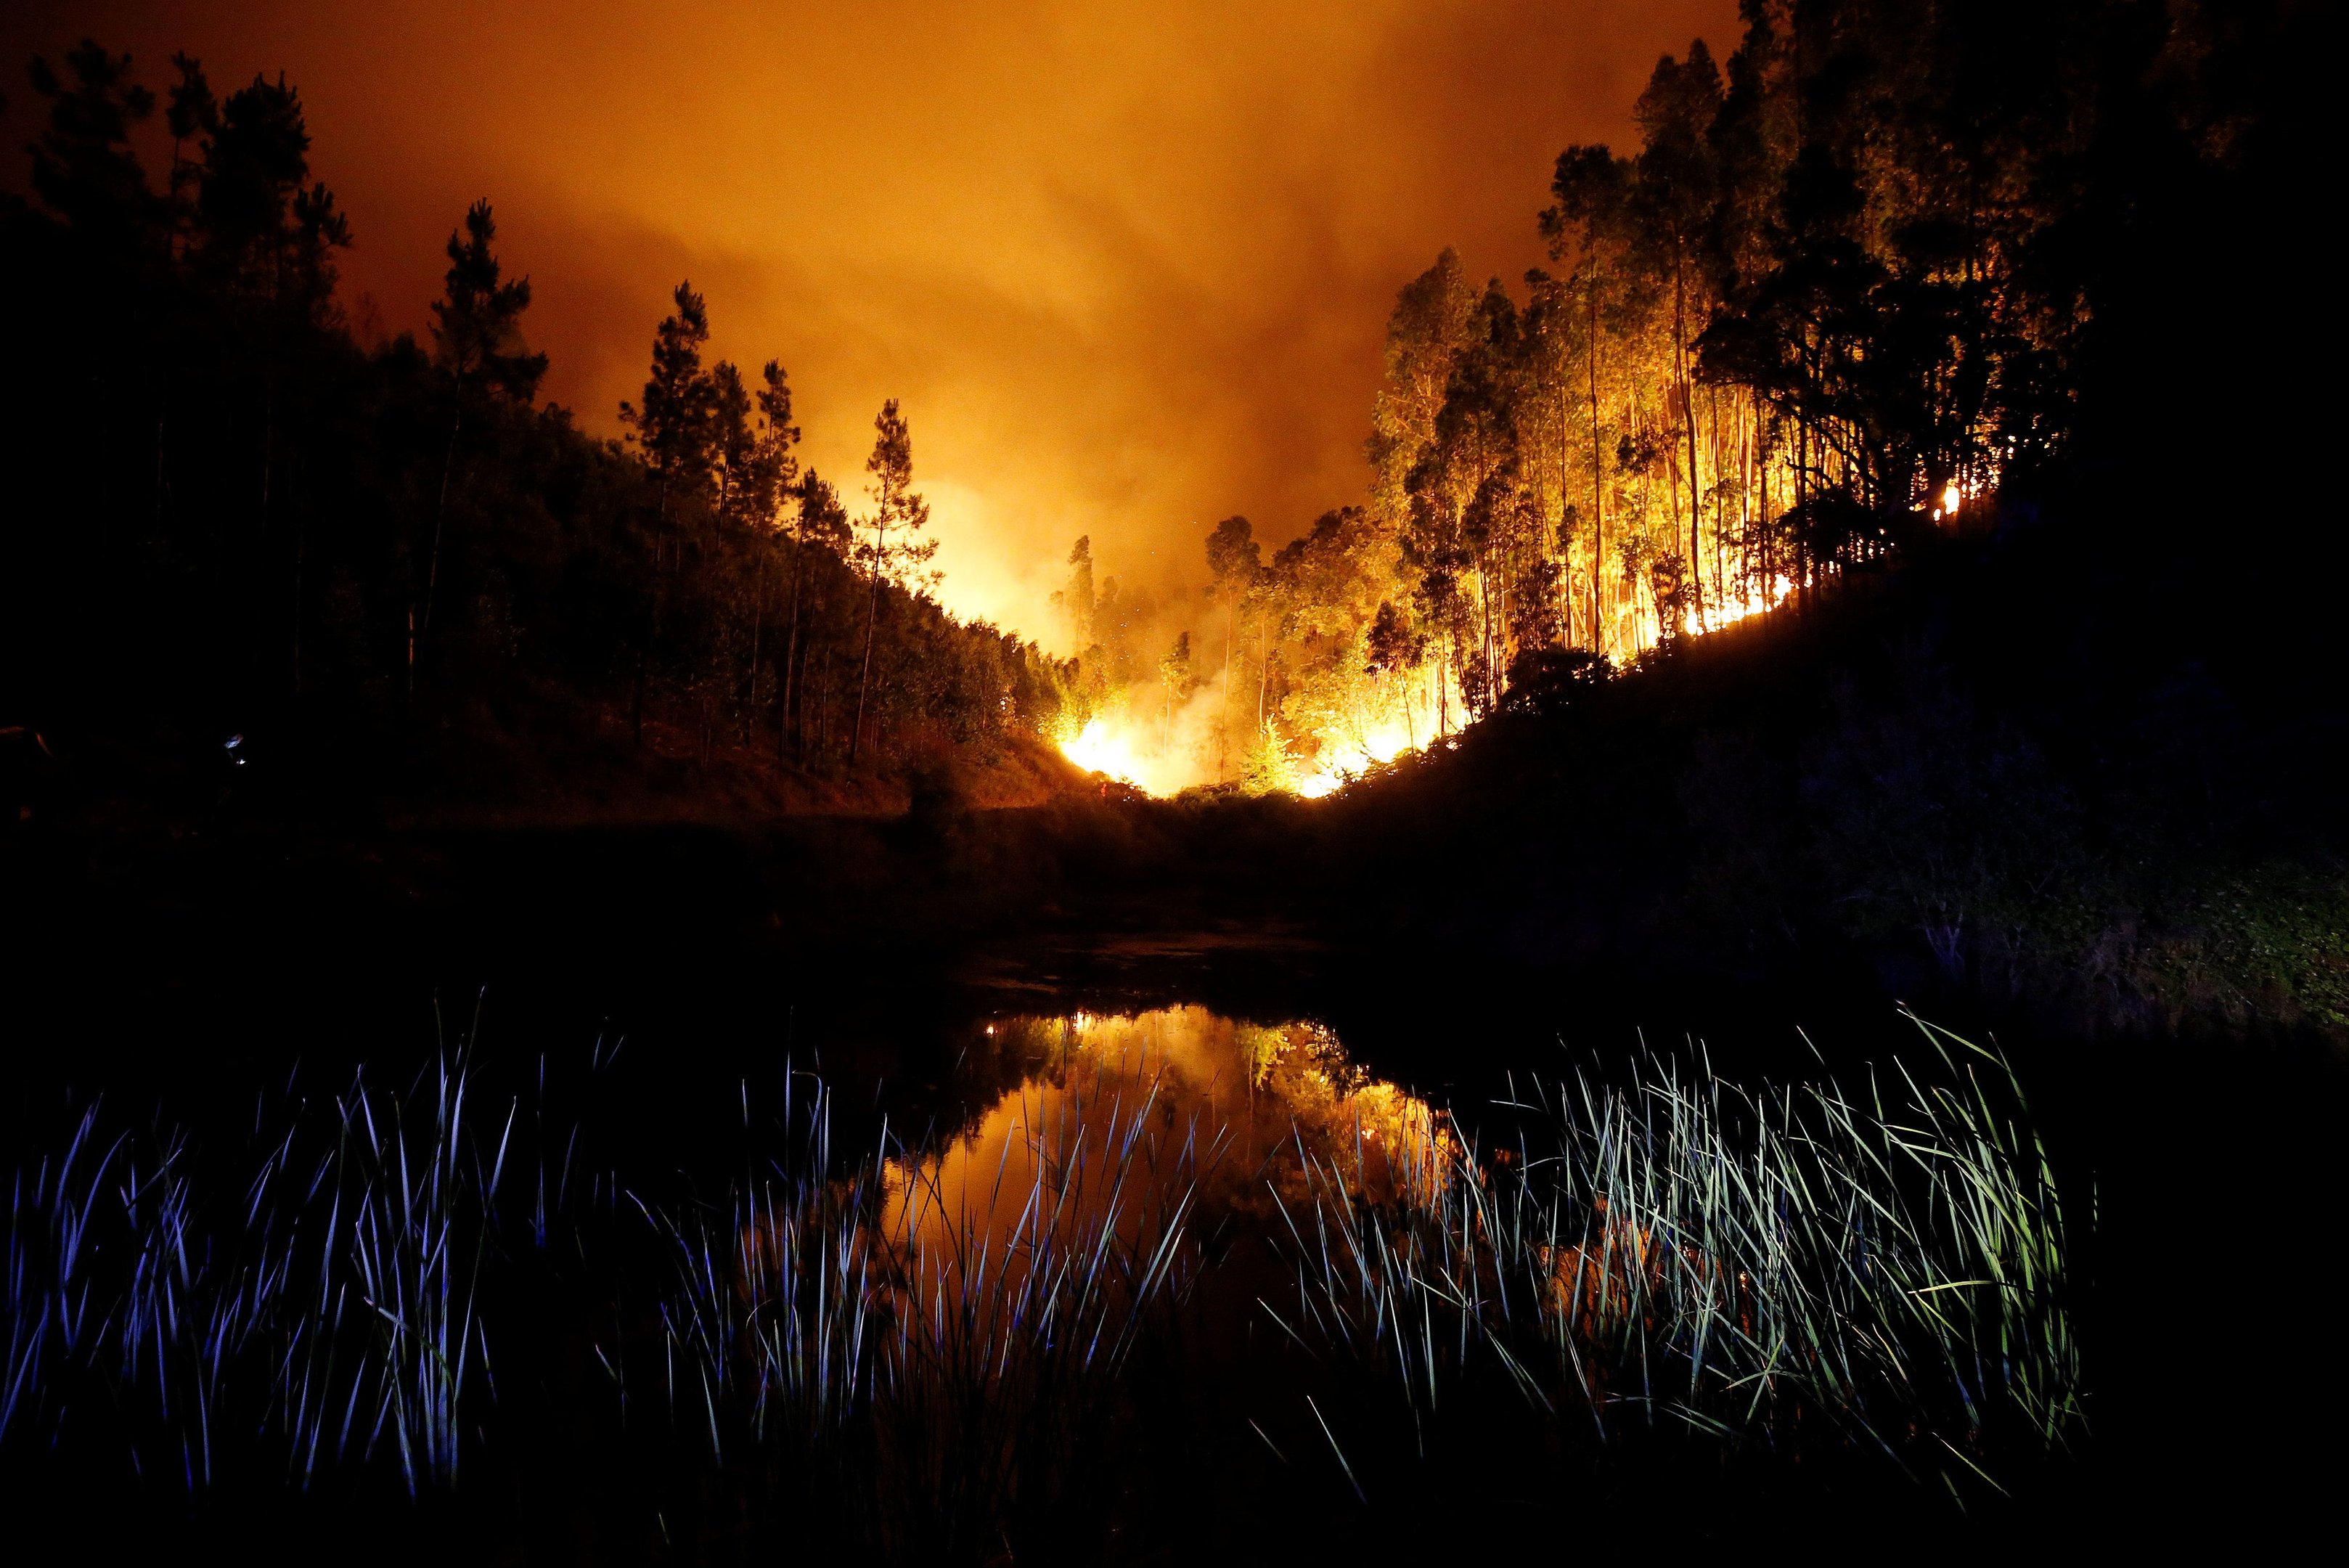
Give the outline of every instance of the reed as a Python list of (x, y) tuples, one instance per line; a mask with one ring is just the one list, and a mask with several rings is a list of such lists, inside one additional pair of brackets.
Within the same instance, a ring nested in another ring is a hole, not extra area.
[(326, 1107), (285, 1106), (284, 1130), (261, 1146), (240, 1190), (206, 1202), (199, 1193), (188, 1137), (178, 1131), (103, 1137), (101, 1105), (84, 1107), (60, 1155), (16, 1174), (5, 1244), (5, 1386), (0, 1388), (0, 1444), (116, 1447), (132, 1476), (172, 1475), (191, 1492), (213, 1487), (225, 1462), (306, 1484), (323, 1466), (388, 1453), (407, 1490), (455, 1484), (466, 1401), (487, 1384), (489, 1345), (477, 1302), (512, 1127), (511, 1108), (492, 1147), (476, 1137), (467, 1119), (469, 1069), (461, 1053), (403, 1095), (377, 1090), (358, 1077)]
[(890, 1138), (846, 1170), (830, 1167), (829, 1097), (819, 1086), (788, 1146), (799, 1158), (736, 1185), (722, 1203), (681, 1210), (637, 1204), (668, 1245), (676, 1278), (660, 1303), (665, 1373), (678, 1426), (705, 1434), (713, 1458), (725, 1461), (730, 1443), (782, 1441), (792, 1455), (843, 1460), (853, 1444), (874, 1488), (867, 1533), (899, 1553), (963, 1557), (985, 1545), (1007, 1516), (1049, 1505), (1081, 1465), (1118, 1375), (1161, 1307), (1180, 1303), (1198, 1278), (1190, 1228), (1200, 1176), (1221, 1154), (1220, 1139), (1193, 1121), (1169, 1127), (1148, 1084), (1033, 1096), (987, 1166), (967, 1154), (949, 1178), (953, 1144), (943, 1156)]
[[(716, 1197), (629, 1183), (579, 1158), (580, 1131), (516, 1100), (482, 1116), (469, 1053), (458, 1051), (397, 1092), (356, 1076), (337, 1095), (258, 1104), (245, 1150), (206, 1157), (177, 1131), (119, 1129), (93, 1102), (11, 1183), (0, 1320), (0, 1455), (73, 1454), (81, 1467), (200, 1493), (228, 1483), (304, 1489), (329, 1471), (370, 1475), (413, 1496), (460, 1489), (480, 1434), (529, 1425), (500, 1397), (497, 1357), (568, 1334), (609, 1381), (583, 1405), (588, 1442), (646, 1459), (663, 1497), (730, 1490), (819, 1508), (840, 1542), (915, 1560), (975, 1559), (1102, 1503), (1137, 1354), (1184, 1376), (1186, 1305), (1211, 1279), (1253, 1280), (1273, 1246), (1284, 1292), (1228, 1291), (1316, 1369), (1299, 1432), (1328, 1448), (1357, 1497), (1380, 1488), (1381, 1449), (1353, 1417), (1400, 1403), (1424, 1452), (1450, 1403), (1487, 1391), (1600, 1444), (1651, 1425), (1775, 1448), (1834, 1441), (1966, 1486), (2085, 1430), (2066, 1212), (2013, 1072), (1999, 1055), (1920, 1022), (1929, 1072), (1743, 1087), (1694, 1058), (1645, 1055), (1619, 1075), (1580, 1070), (1513, 1093), (1516, 1147), (1485, 1151), (1438, 1116), (1297, 1134), (1261, 1172), (1272, 1200), (1232, 1199), (1231, 1134), (1207, 1113), (1179, 1115), (1161, 1079), (1052, 1067), (957, 1134), (834, 1147), (833, 1096), (812, 1075), (789, 1074), (781, 1113)], [(1226, 1346), (1209, 1364), (1251, 1377), (1268, 1364)]]
[(1377, 1204), (1327, 1162), (1312, 1163), (1309, 1199), (1283, 1209), (1283, 1236), (1295, 1265), (1298, 1301), (1264, 1308), (1299, 1342), (1336, 1349), (1387, 1378), (1419, 1419), (1481, 1358), (1537, 1405), (1605, 1437), (1624, 1420), (1669, 1419), (1731, 1439), (1768, 1441), (1820, 1420), (1911, 1467), (1989, 1479), (1990, 1455), (2060, 1447), (2084, 1428), (2082, 1366), (2072, 1314), (2065, 1212), (2013, 1074), (2002, 1056), (1914, 1019), (1944, 1073), (1927, 1084), (1902, 1067), (1852, 1092), (1832, 1081), (1742, 1088), (1695, 1063), (1648, 1054), (1613, 1082), (1583, 1072), (1528, 1088), (1507, 1106), (1538, 1127), (1504, 1158), (1479, 1159), (1458, 1140), (1436, 1144), (1434, 1168)]

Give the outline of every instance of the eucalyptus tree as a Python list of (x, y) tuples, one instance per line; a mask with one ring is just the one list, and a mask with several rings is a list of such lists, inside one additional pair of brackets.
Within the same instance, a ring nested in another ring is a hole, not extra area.
[(1223, 607), (1225, 626), (1222, 684), (1222, 709), (1217, 764), (1219, 780), (1227, 774), (1231, 707), (1232, 659), (1242, 629), (1241, 614), (1264, 571), (1259, 545), (1253, 536), (1253, 526), (1247, 516), (1235, 514), (1217, 523), (1206, 542), (1206, 557), (1210, 576), (1209, 598)]
[(1456, 252), (1447, 247), (1433, 265), (1401, 290), (1386, 330), (1381, 382), (1372, 402), (1372, 431), (1365, 449), (1371, 467), (1371, 505), (1384, 520), (1399, 527), (1411, 508), (1408, 479), (1433, 439), (1458, 357), (1468, 341), (1478, 296), (1467, 281)]
[(1702, 40), (1692, 43), (1684, 62), (1667, 56), (1660, 60), (1634, 109), (1643, 140), (1627, 195), (1637, 248), (1647, 272), (1670, 278), (1671, 327), (1671, 420), (1674, 454), (1684, 449), (1687, 460), (1688, 580), (1692, 610), (1701, 628), (1703, 623), (1701, 462), (1691, 352), (1708, 303), (1703, 286), (1710, 274), (1703, 253), (1714, 204), (1717, 178), (1709, 133), (1721, 109), (1721, 77)]
[(1540, 214), (1540, 230), (1548, 242), (1553, 261), (1571, 264), (1562, 286), (1581, 314), (1589, 441), (1590, 498), (1589, 599), (1591, 651), (1604, 657), (1608, 649), (1604, 565), (1607, 552), (1606, 459), (1612, 444), (1606, 438), (1601, 400), (1602, 362), (1608, 337), (1605, 324), (1619, 321), (1629, 305), (1629, 223), (1625, 197), (1627, 166), (1604, 146), (1575, 145), (1563, 151), (1556, 163), (1551, 188), (1555, 203)]

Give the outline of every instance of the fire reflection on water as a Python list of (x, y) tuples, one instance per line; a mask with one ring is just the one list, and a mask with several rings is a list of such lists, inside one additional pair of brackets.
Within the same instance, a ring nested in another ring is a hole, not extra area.
[[(1002, 1018), (969, 1036), (986, 1081), (1008, 1085), (943, 1143), (894, 1144), (848, 1171), (783, 1184), (734, 1208), (731, 1266), (690, 1220), (669, 1220), (688, 1288), (665, 1309), (711, 1415), (731, 1388), (798, 1419), (885, 1407), (929, 1463), (1011, 1462), (1028, 1421), (1096, 1397), (1167, 1306), (1200, 1302), (1210, 1323), (1259, 1312), (1317, 1357), (1325, 1346), (1398, 1381), (1417, 1409), (1476, 1347), (1544, 1407), (1585, 1407), (1604, 1433), (1613, 1407), (1679, 1409), (1707, 1431), (1779, 1430), (1808, 1410), (1858, 1422), (1878, 1440), (1977, 1441), (1982, 1397), (1995, 1392), (2047, 1443), (2078, 1419), (2079, 1363), (2064, 1293), (2064, 1239), (2044, 1151), (1982, 1086), (1920, 1090), (1889, 1112), (1824, 1083), (1745, 1089), (1665, 1059), (1635, 1064), (1629, 1082), (1578, 1076), (1504, 1104), (1553, 1122), (1557, 1143), (1475, 1157), (1444, 1113), (1352, 1064), (1329, 1029), (1308, 1022), (1265, 1028), (1184, 1007), (1138, 1014)], [(1204, 1291), (1250, 1230), (1266, 1244), (1254, 1256), (1294, 1277), (1294, 1302), (1255, 1293), (1248, 1264)]]
[(998, 1020), (985, 1039), (1022, 1078), (940, 1150), (889, 1162), (883, 1231), (904, 1257), (919, 1256), (941, 1270), (1007, 1269), (1081, 1235), (1104, 1235), (1143, 1250), (1196, 1209), (1252, 1210), (1309, 1199), (1308, 1159), (1374, 1203), (1423, 1192), (1449, 1179), (1451, 1135), (1445, 1117), (1421, 1099), (1354, 1066), (1331, 1031), (1310, 1022), (1268, 1027), (1234, 1021), (1198, 1007), (1174, 1007), (1127, 1017), (1084, 1013)]

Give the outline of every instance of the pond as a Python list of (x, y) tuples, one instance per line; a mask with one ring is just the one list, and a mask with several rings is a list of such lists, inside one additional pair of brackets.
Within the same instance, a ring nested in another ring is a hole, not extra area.
[(936, 1151), (900, 1158), (892, 1167), (891, 1229), (944, 1220), (993, 1230), (1018, 1218), (1038, 1185), (1059, 1177), (1092, 1204), (1126, 1197), (1114, 1176), (1133, 1170), (1135, 1150), (1146, 1149), (1143, 1180), (1180, 1184), (1185, 1199), (1215, 1211), (1256, 1208), (1268, 1194), (1304, 1196), (1308, 1166), (1342, 1173), (1350, 1190), (1383, 1202), (1424, 1186), (1444, 1165), (1449, 1114), (1354, 1064), (1330, 1027), (1307, 1020), (1269, 1026), (1229, 1018), (1193, 1004), (1118, 1015), (1080, 1011), (1056, 1016), (1010, 1015), (976, 1026), (997, 1069), (1019, 1072), (1020, 1081), (979, 1110)]
[(11, 1231), (21, 1388), (0, 1442), (47, 1441), (77, 1478), (174, 1473), (195, 1492), (298, 1484), (502, 1499), (499, 1529), (580, 1528), (620, 1541), (652, 1520), (762, 1540), (780, 1509), (804, 1538), (916, 1560), (984, 1559), (1008, 1538), (1087, 1555), (1136, 1521), (1182, 1539), (1188, 1491), (1229, 1491), (1253, 1509), (1369, 1507), (1430, 1489), (1537, 1495), (1566, 1453), (1582, 1466), (1677, 1435), (1668, 1462), (1877, 1466), (1976, 1491), (2067, 1442), (2080, 1417), (2062, 1209), (1994, 1059), (1928, 1029), (1911, 1045), (1948, 1067), (1894, 1096), (1811, 1075), (1718, 1075), (1700, 1052), (1572, 1053), (1498, 1011), (1335, 1009), (1382, 1044), (1415, 1034), (1443, 1048), (1364, 1056), (1315, 999), (1309, 952), (1219, 940), (1091, 948), (937, 978), (883, 963), (775, 985), (753, 967), (676, 967), (598, 1015), (577, 1004), (581, 971), (439, 1007), (438, 1052), (369, 1050), (376, 1064), (257, 1044), (233, 1068), (158, 1080), (169, 1119), (77, 1096), (34, 1131)]
[(1096, 1416), (1135, 1361), (1182, 1343), (1193, 1375), (1245, 1393), (1229, 1413), (1276, 1455), (1299, 1442), (1359, 1489), (1362, 1465), (1392, 1467), (1402, 1430), (1422, 1444), (1460, 1408), (1586, 1422), (1597, 1436), (1661, 1418), (1709, 1439), (1873, 1447), (1940, 1463), (2059, 1444), (2079, 1419), (2079, 1363), (2066, 1307), (2064, 1222), (2044, 1159), (2010, 1117), (2010, 1089), (1957, 1064), (1970, 1044), (1920, 1025), (1920, 1050), (1943, 1053), (1950, 1080), (1892, 1099), (1855, 1096), (1830, 1082), (1731, 1084), (1697, 1058), (1647, 1057), (1609, 1076), (1590, 1062), (1516, 1080), (1519, 1097), (1485, 1106), (1485, 1132), (1352, 1061), (1334, 1030), (1311, 1019), (1268, 1025), (1181, 1004), (1120, 1012), (999, 1013), (969, 1022), (954, 1063), (959, 1080), (1001, 1087), (911, 1137), (883, 1129), (867, 1157), (837, 1158), (827, 1089), (815, 1079), (785, 1115), (803, 1153), (750, 1167), (728, 1197), (659, 1210), (685, 1288), (662, 1308), (666, 1365), (689, 1366), (713, 1452), (766, 1442), (770, 1420), (845, 1419), (833, 1402), (868, 1397), (889, 1431), (906, 1421), (918, 1451), (978, 1420), (989, 1461), (1021, 1451), (1038, 1418), (1061, 1438)]

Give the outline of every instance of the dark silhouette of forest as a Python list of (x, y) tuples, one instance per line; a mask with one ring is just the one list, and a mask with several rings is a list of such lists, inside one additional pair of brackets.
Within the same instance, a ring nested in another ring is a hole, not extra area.
[[(300, 93), (281, 77), (216, 93), (198, 60), (175, 56), (160, 97), (127, 58), (92, 42), (33, 67), (32, 200), (0, 207), (9, 364), (5, 393), (10, 519), (0, 550), (12, 600), (0, 656), (0, 717), (26, 732), (11, 767), (37, 774), (55, 763), (81, 795), (142, 795), (200, 813), (240, 794), (279, 814), (327, 803), (489, 799), (559, 808), (604, 779), (722, 794), (710, 776), (752, 779), (747, 806), (903, 801), (902, 781), (959, 758), (980, 772), (1016, 751), (1010, 792), (1064, 773), (1035, 739), (1062, 674), (1030, 643), (950, 618), (931, 597), (909, 423), (893, 400), (880, 414), (868, 475), (877, 509), (854, 524), (840, 484), (798, 464), (791, 381), (776, 360), (751, 374), (709, 358), (706, 302), (686, 283), (654, 335), (645, 392), (623, 410), (626, 441), (597, 441), (536, 393), (547, 359), (528, 348), (530, 280), (506, 275), (488, 201), (461, 214), (428, 335), (363, 346), (336, 301), (336, 257), (355, 237), (330, 189), (315, 180)], [(169, 162), (141, 163), (161, 130)]]

